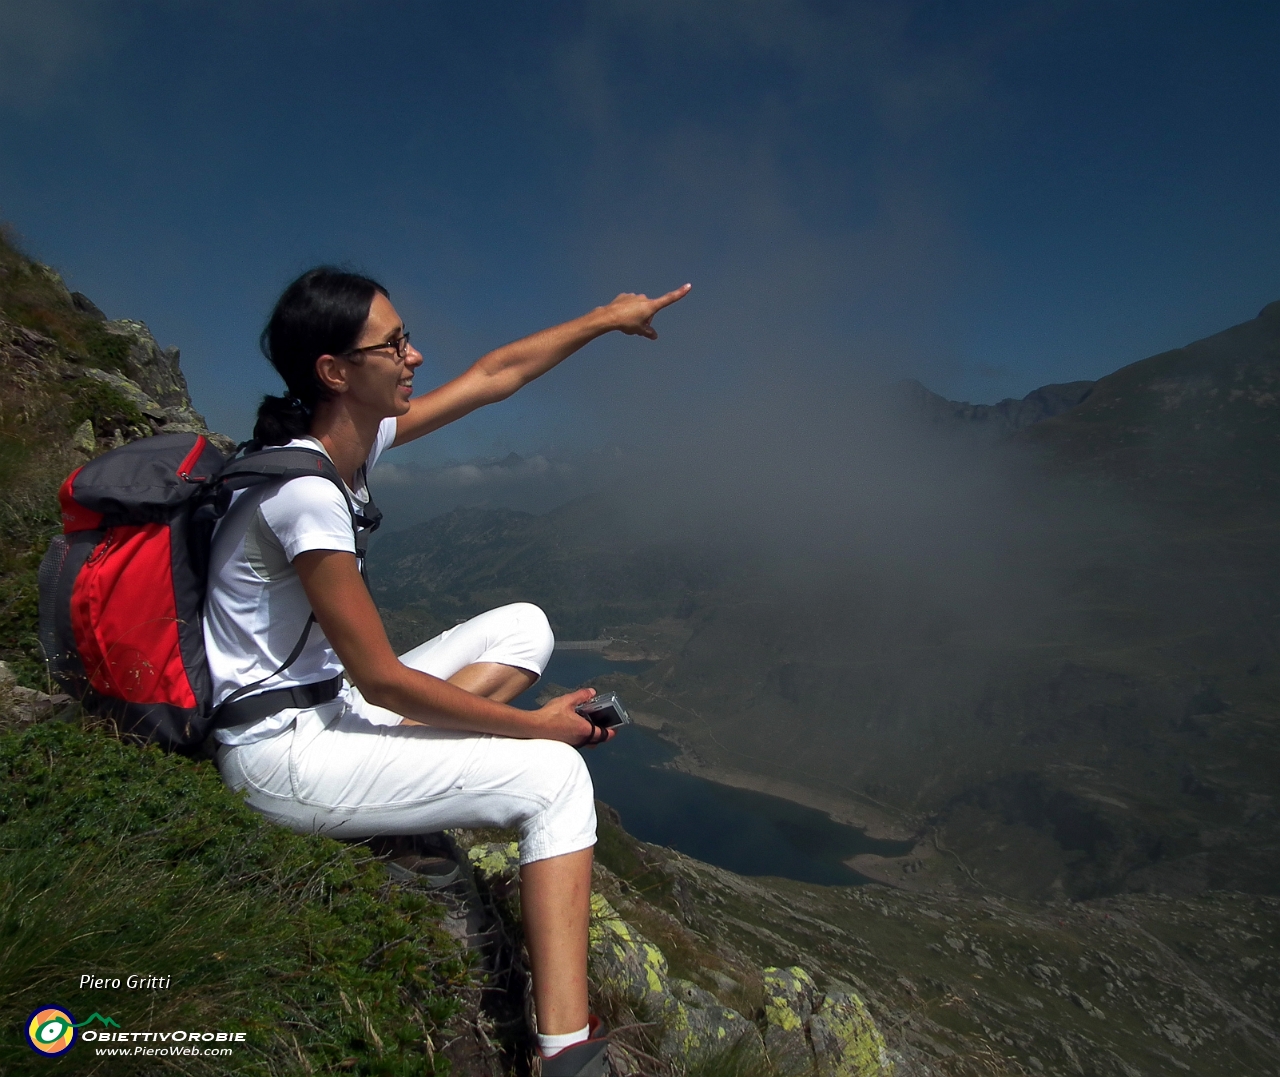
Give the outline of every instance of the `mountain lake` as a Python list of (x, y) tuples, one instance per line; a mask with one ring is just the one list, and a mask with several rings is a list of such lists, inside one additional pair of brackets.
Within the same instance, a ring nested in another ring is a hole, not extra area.
[[(664, 767), (677, 753), (677, 749), (649, 731), (632, 724), (623, 728), (611, 742), (583, 753), (595, 785), (596, 796), (617, 810), (627, 831), (645, 842), (672, 847), (695, 858), (747, 876), (776, 876), (822, 885), (858, 885), (869, 880), (843, 863), (860, 852), (899, 857), (908, 853), (913, 843), (873, 839), (857, 829), (836, 823), (823, 812), (776, 797), (720, 784)], [(605, 673), (642, 673), (650, 663), (611, 661), (592, 651), (563, 650), (554, 652), (543, 678), (563, 686), (579, 685)], [(540, 687), (536, 686), (514, 700), (515, 705), (533, 710)]]

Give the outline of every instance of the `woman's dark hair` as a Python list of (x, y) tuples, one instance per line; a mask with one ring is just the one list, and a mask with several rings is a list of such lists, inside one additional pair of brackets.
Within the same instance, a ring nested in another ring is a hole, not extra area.
[(390, 298), (385, 288), (368, 277), (325, 265), (307, 271), (285, 289), (260, 337), (260, 349), (282, 377), (288, 390), (285, 397), (265, 396), (259, 408), (253, 438), (264, 445), (281, 445), (308, 433), (316, 405), (330, 395), (316, 377), (315, 362), (322, 354), (338, 355), (354, 347), (364, 327), (376, 292)]

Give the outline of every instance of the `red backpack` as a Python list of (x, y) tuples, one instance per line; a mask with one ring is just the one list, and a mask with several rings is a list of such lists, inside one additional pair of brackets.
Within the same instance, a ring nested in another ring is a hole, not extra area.
[(94, 459), (68, 476), (59, 491), (64, 533), (53, 538), (39, 571), (40, 640), (52, 675), (91, 712), (113, 720), (122, 731), (176, 750), (197, 750), (214, 727), (237, 724), (291, 705), (308, 706), (336, 697), (342, 677), (318, 684), (253, 693), (256, 688), (288, 667), (300, 655), (315, 619), (312, 614), (288, 659), (267, 678), (241, 688), (215, 709), (205, 653), (202, 614), (212, 533), (237, 489), (317, 474), (334, 481), (348, 502), (362, 567), (369, 534), (377, 527), (381, 516), (371, 502), (356, 508), (329, 458), (321, 451), (299, 448), (264, 448), (227, 458), (201, 434), (168, 434), (137, 440)]

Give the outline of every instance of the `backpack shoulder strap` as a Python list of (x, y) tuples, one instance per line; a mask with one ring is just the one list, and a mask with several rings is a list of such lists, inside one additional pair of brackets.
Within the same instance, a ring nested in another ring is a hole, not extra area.
[[(366, 578), (365, 561), (370, 535), (380, 527), (382, 519), (382, 512), (373, 501), (367, 478), (367, 465), (362, 465), (359, 471), (368, 499), (364, 504), (355, 503), (347, 496), (348, 503), (351, 508), (355, 527), (355, 542), (362, 573)], [(348, 495), (344, 483), (343, 494)]]
[(330, 458), (320, 450), (300, 447), (271, 447), (247, 452), (232, 459), (221, 471), (215, 480), (221, 487), (234, 491), (274, 480), (288, 480), (309, 475), (318, 475), (329, 479), (342, 488), (343, 484)]
[[(354, 501), (331, 459), (320, 450), (298, 447), (281, 447), (254, 450), (234, 459), (223, 468), (216, 481), (219, 487), (227, 492), (223, 497), (228, 499), (230, 492), (272, 481), (287, 481), (302, 477), (316, 475), (329, 479), (340, 491), (351, 515), (357, 555), (363, 575), (369, 535), (381, 524), (382, 514), (371, 499), (363, 504)], [(363, 464), (359, 472), (367, 487), (367, 468)]]
[[(233, 705), (272, 678), (284, 671), (301, 655), (312, 628), (317, 621), (313, 611), (309, 616), (299, 637), (289, 655), (275, 670), (251, 684), (240, 687), (227, 696), (212, 712), (212, 727), (238, 724), (251, 720), (253, 716), (241, 717)], [(270, 692), (262, 695), (278, 696), (281, 692)], [(279, 709), (288, 704), (282, 703), (274, 709)], [(335, 679), (341, 681), (341, 677)]]

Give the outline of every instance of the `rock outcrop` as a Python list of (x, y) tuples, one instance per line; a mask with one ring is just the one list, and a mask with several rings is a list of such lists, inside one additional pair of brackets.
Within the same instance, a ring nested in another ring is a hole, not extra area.
[[(122, 360), (118, 371), (89, 366), (77, 369), (74, 374), (106, 386), (128, 402), (146, 422), (146, 429), (116, 430), (109, 443), (118, 444), (140, 435), (164, 433), (202, 433), (227, 453), (234, 449), (235, 441), (210, 430), (203, 416), (195, 410), (179, 363), (180, 353), (176, 347), (162, 349), (143, 322), (123, 319), (103, 323), (104, 331), (122, 342)], [(78, 429), (77, 436), (84, 436)]]
[[(140, 410), (164, 432), (193, 432), (210, 434), (205, 418), (194, 409), (186, 381), (179, 364), (180, 354), (177, 347), (161, 349), (145, 324), (139, 321), (124, 319), (106, 323), (105, 328), (129, 342), (123, 375), (113, 375), (112, 382), (118, 387), (137, 396), (132, 396)], [(233, 448), (234, 444), (220, 435), (214, 437), (226, 443), (225, 448)], [(132, 391), (120, 382), (132, 383)], [(96, 371), (95, 377), (110, 372)]]
[(55, 717), (72, 702), (71, 696), (61, 693), (51, 694), (20, 685), (6, 662), (0, 661), (0, 726), (24, 725), (31, 722), (44, 721)]
[[(130, 319), (109, 320), (85, 295), (69, 292), (59, 274), (53, 268), (32, 262), (27, 273), (39, 279), (52, 298), (91, 323), (93, 348), (66, 344), (21, 325), (8, 323), (8, 345), (54, 369), (64, 381), (89, 380), (107, 388), (108, 394), (123, 399), (131, 411), (106, 437), (106, 447), (152, 433), (188, 432), (203, 433), (227, 452), (234, 448), (233, 440), (210, 430), (203, 416), (194, 408), (176, 347), (161, 348), (144, 322)], [(72, 442), (90, 452), (102, 447), (103, 433), (98, 430), (98, 443), (90, 449), (87, 438), (95, 423), (85, 419), (73, 433)]]
[(759, 1029), (742, 1015), (720, 1003), (710, 992), (687, 980), (670, 977), (666, 958), (658, 947), (625, 922), (602, 895), (593, 892), (590, 938), (592, 977), (601, 989), (618, 993), (638, 1013), (657, 1022), (663, 1030), (658, 1049), (663, 1056), (698, 1061), (733, 1049), (761, 1054), (765, 1047)]
[[(657, 1057), (668, 1062), (703, 1063), (722, 1056), (754, 1057), (782, 1072), (815, 1074), (819, 1077), (890, 1077), (894, 1068), (882, 1035), (860, 997), (847, 985), (834, 985), (824, 994), (807, 971), (800, 967), (763, 969), (766, 999), (762, 1025), (739, 1012), (696, 983), (672, 975), (664, 952), (624, 919), (604, 895), (594, 890), (591, 896), (590, 965), (594, 991), (626, 1006), (631, 1012), (656, 1026), (655, 1045)], [(484, 885), (509, 897), (519, 868), (516, 843), (476, 843), (467, 853), (472, 868)], [(619, 1045), (613, 1059), (615, 1072), (628, 1072), (626, 1048)]]
[(819, 1077), (887, 1077), (895, 1071), (884, 1038), (860, 996), (848, 986), (822, 993), (805, 968), (794, 966), (764, 969), (766, 1027), (764, 1038), (771, 1059), (780, 1069), (790, 1072), (816, 1072)]

